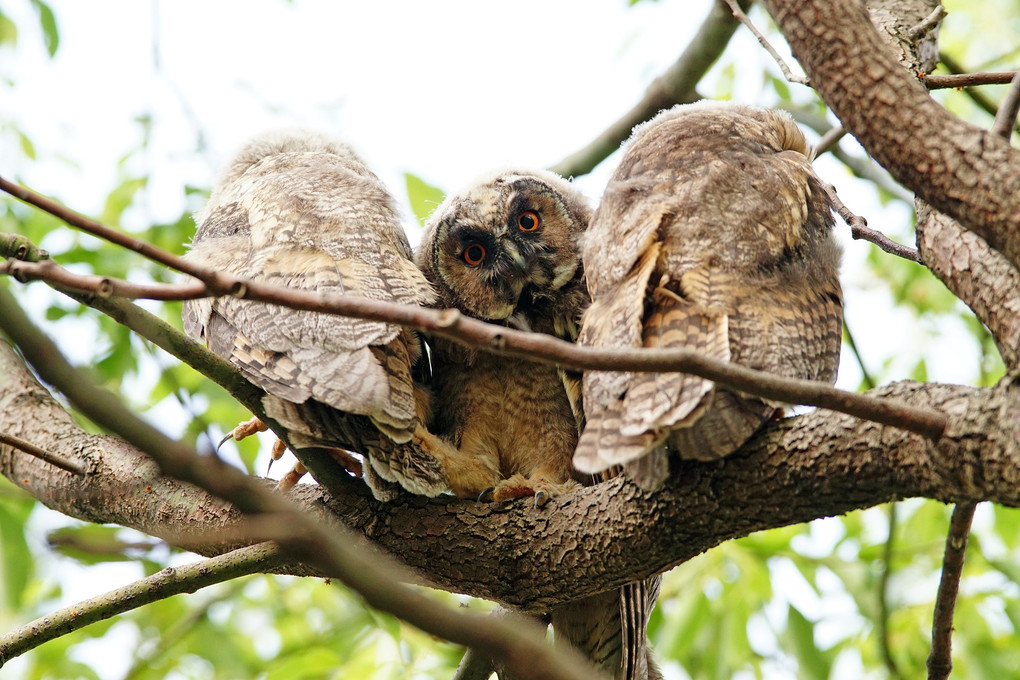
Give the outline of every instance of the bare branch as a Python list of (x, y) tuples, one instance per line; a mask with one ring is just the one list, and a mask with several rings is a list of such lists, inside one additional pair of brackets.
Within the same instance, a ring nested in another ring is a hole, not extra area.
[(102, 298), (117, 297), (132, 299), (140, 298), (167, 301), (178, 301), (211, 296), (209, 288), (199, 280), (183, 284), (170, 284), (158, 283), (146, 284), (130, 282), (118, 278), (73, 273), (50, 259), (44, 259), (38, 262), (28, 262), (17, 259), (9, 259), (0, 263), (0, 275), (8, 275), (22, 283), (30, 281), (41, 280), (68, 291), (92, 293)]
[[(981, 90), (971, 86), (963, 86), (962, 91), (980, 108), (993, 117), (997, 114), (997, 104)], [(948, 54), (940, 52), (938, 56), (940, 62), (951, 72), (952, 76), (969, 77), (972, 75), (964, 67)], [(1000, 84), (1008, 84), (1012, 79), (1014, 72), (987, 75), (997, 75), (1001, 80)], [(951, 76), (929, 76), (936, 78), (946, 78)], [(975, 82), (974, 85), (990, 84), (983, 82)], [(1020, 126), (1016, 126), (1014, 130), (1020, 132)], [(923, 82), (927, 83), (927, 78)]]
[(927, 661), (928, 676), (929, 680), (947, 680), (952, 669), (951, 651), (953, 618), (965, 556), (970, 528), (976, 506), (975, 502), (963, 502), (956, 505), (953, 511), (950, 528), (946, 541), (945, 553), (941, 578), (934, 610), (932, 634), (932, 649)]
[(0, 432), (0, 444), (4, 444), (15, 448), (46, 462), (62, 470), (76, 474), (80, 476), (85, 474), (85, 469), (81, 464), (67, 459), (62, 456), (52, 453), (23, 440), (3, 432)]
[(202, 588), (242, 576), (269, 570), (284, 561), (278, 547), (268, 543), (261, 543), (232, 551), (216, 557), (201, 560), (182, 567), (169, 567), (153, 575), (107, 593), (50, 613), (17, 629), (0, 636), (0, 667), (6, 661), (30, 650), (48, 641), (67, 634), (91, 624), (181, 593), (193, 593)]
[[(716, 0), (697, 33), (674, 64), (650, 84), (641, 100), (588, 145), (552, 166), (551, 170), (565, 177), (574, 177), (586, 174), (619, 148), (620, 144), (629, 137), (634, 126), (651, 118), (661, 110), (678, 103), (689, 103), (702, 98), (695, 90), (697, 84), (716, 60), (720, 57), (739, 24), (721, 0)], [(745, 0), (741, 3), (746, 7), (750, 3)]]
[(1018, 71), (1011, 80), (1010, 87), (1001, 103), (990, 131), (1007, 139), (1011, 136), (1012, 131), (1017, 121), (1018, 110), (1020, 110), (1020, 71)]
[(930, 90), (957, 88), (963, 88), (986, 85), (996, 85), (1009, 84), (1016, 75), (1016, 71), (1002, 72), (955, 73), (946, 75), (925, 75), (922, 79), (923, 84)]
[(479, 649), (497, 658), (522, 677), (559, 679), (591, 677), (591, 669), (584, 658), (570, 650), (554, 650), (546, 644), (541, 630), (519, 624), (511, 626), (501, 621), (438, 606), (433, 601), (401, 583), (411, 577), (390, 557), (376, 552), (367, 554), (364, 542), (348, 531), (325, 527), (285, 498), (214, 456), (199, 456), (190, 447), (169, 438), (135, 416), (113, 394), (98, 388), (68, 363), (51, 340), (32, 324), (6, 288), (0, 288), (0, 326), (42, 378), (62, 391), (70, 403), (101, 427), (116, 433), (154, 459), (165, 474), (195, 484), (228, 501), (245, 513), (272, 517), (282, 529), (278, 538), (281, 548), (292, 557), (319, 568), (361, 594), (371, 606), (392, 613), (423, 630), (452, 641)]
[[(113, 229), (73, 211), (51, 199), (0, 176), (0, 189), (28, 204), (36, 207), (62, 220), (69, 225), (120, 246), (139, 253), (147, 258), (181, 272), (190, 273), (197, 267), (193, 264), (156, 246)], [(197, 276), (219, 294), (229, 293), (229, 286), (216, 286), (220, 279), (211, 271), (205, 271), (206, 277)]]
[(833, 206), (841, 217), (851, 228), (851, 234), (853, 238), (866, 240), (878, 246), (883, 251), (920, 264), (920, 257), (916, 249), (896, 243), (880, 232), (870, 229), (867, 225), (866, 219), (851, 212), (838, 197), (835, 187), (830, 184), (823, 184), (827, 194), (832, 202)]
[(915, 42), (923, 37), (927, 33), (936, 27), (941, 20), (947, 13), (943, 5), (939, 3), (926, 18), (910, 29), (908, 33), (908, 38), (911, 42)]
[(805, 76), (799, 76), (793, 73), (786, 63), (765, 37), (754, 25), (746, 14), (740, 9), (735, 0), (725, 0), (727, 4), (730, 8), (735, 18), (746, 26), (754, 35), (762, 46), (776, 62), (787, 80), (791, 82), (810, 86), (810, 80)]
[(810, 160), (813, 161), (822, 154), (828, 151), (833, 147), (846, 135), (846, 131), (840, 125), (836, 125), (823, 134), (816, 145), (811, 149)]
[[(503, 355), (523, 357), (540, 363), (590, 370), (654, 372), (658, 371), (690, 373), (750, 393), (785, 402), (817, 406), (917, 432), (937, 440), (947, 423), (942, 414), (874, 399), (867, 396), (839, 390), (826, 383), (780, 377), (731, 363), (710, 359), (690, 350), (612, 349), (582, 347), (544, 334), (524, 332), (466, 317), (453, 309), (436, 310), (357, 297), (330, 295), (233, 278), (231, 286), (240, 297), (283, 305), (291, 308), (339, 314), (409, 326), (450, 339), (466, 346)], [(24, 277), (44, 278), (50, 269), (46, 263), (18, 262), (18, 269)], [(83, 281), (78, 288), (87, 287)]]

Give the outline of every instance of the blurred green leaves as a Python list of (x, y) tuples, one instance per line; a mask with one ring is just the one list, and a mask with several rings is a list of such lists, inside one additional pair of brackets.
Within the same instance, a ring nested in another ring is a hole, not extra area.
[(426, 182), (418, 176), (411, 173), (404, 173), (407, 196), (412, 209), (420, 224), (424, 225), (428, 218), (443, 199), (445, 194), (442, 190)]

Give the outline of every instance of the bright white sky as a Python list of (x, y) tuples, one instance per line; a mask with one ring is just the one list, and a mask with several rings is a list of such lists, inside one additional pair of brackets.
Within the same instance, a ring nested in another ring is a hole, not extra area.
[[(456, 190), (480, 173), (502, 165), (547, 166), (578, 150), (638, 100), (650, 81), (676, 59), (707, 13), (707, 0), (665, 0), (628, 7), (625, 0), (520, 0), (513, 2), (442, 1), (329, 2), (325, 0), (175, 1), (51, 1), (60, 25), (61, 43), (56, 60), (46, 58), (29, 0), (12, 0), (3, 6), (21, 30), (20, 48), (0, 53), (14, 82), (0, 103), (0, 120), (26, 132), (37, 147), (38, 160), (26, 160), (10, 130), (0, 127), (0, 173), (17, 175), (27, 184), (87, 214), (98, 214), (106, 195), (118, 180), (118, 160), (140, 144), (142, 129), (134, 117), (153, 116), (152, 142), (144, 155), (133, 157), (126, 171), (152, 176), (141, 206), (126, 214), (123, 229), (176, 218), (184, 207), (182, 185), (208, 187), (225, 158), (250, 136), (276, 125), (304, 125), (346, 136), (400, 199), (404, 200), (403, 172), (409, 171), (446, 190)], [(928, 353), (931, 379), (966, 382), (973, 379), (975, 343), (957, 331), (947, 341), (931, 342), (926, 328), (892, 313), (887, 293), (877, 289), (862, 265), (866, 246), (848, 242), (844, 278), (847, 289), (847, 316), (872, 366), (909, 349), (908, 371), (920, 350)], [(830, 160), (821, 159), (818, 171), (837, 185), (846, 204), (898, 239), (908, 238), (909, 214), (902, 206), (880, 207), (871, 192)], [(734, 100), (767, 105), (774, 102), (759, 73), (770, 61), (747, 31), (740, 30), (730, 49), (741, 58), (733, 86)], [(597, 197), (613, 165), (611, 160), (580, 184), (591, 197)], [(845, 355), (839, 384), (854, 390), (860, 378), (855, 364)], [(94, 576), (88, 584), (66, 589), (64, 601), (97, 593)], [(208, 146), (202, 154), (194, 154), (199, 131)], [(134, 571), (112, 577), (119, 584), (136, 577)], [(417, 241), (408, 209), (412, 243)]]

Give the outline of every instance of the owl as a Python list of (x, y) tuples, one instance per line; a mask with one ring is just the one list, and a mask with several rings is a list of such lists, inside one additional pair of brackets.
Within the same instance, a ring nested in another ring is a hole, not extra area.
[[(563, 179), (546, 172), (505, 171), (483, 179), (466, 190), (447, 198), (431, 217), (415, 259), (438, 293), (438, 306), (453, 307), (470, 316), (522, 330), (547, 333), (569, 341), (576, 340), (581, 315), (588, 302), (580, 259), (579, 240), (592, 214), (583, 195)], [(538, 505), (577, 486), (579, 481), (592, 481), (572, 474), (570, 460), (577, 442), (579, 424), (572, 406), (581, 386), (574, 376), (542, 364), (470, 350), (438, 338), (432, 344), (436, 414), (429, 429), (442, 441), (431, 449), (449, 448), (441, 457), (456, 493), (499, 501), (534, 494)], [(654, 592), (648, 593), (643, 582), (572, 603), (550, 612), (557, 640), (570, 642), (604, 670), (618, 678), (645, 678), (644, 619), (635, 633), (625, 612), (632, 612), (631, 602), (643, 612), (652, 607), (659, 580), (651, 579)], [(641, 675), (622, 675), (627, 658), (636, 658)]]
[[(428, 414), (427, 368), (418, 334), (395, 325), (299, 310), (228, 296), (187, 301), (183, 307), (184, 330), (237, 367), (250, 381), (267, 392), (262, 402), (267, 415), (288, 431), (288, 439), (300, 457), (306, 451), (351, 450), (367, 456), (362, 473), (378, 496), (388, 496), (393, 481), (413, 492), (434, 496), (447, 489), (442, 463), (419, 449), (413, 436)], [(255, 138), (233, 157), (196, 220), (198, 227), (186, 259), (230, 274), (295, 289), (425, 306), (435, 301), (435, 292), (415, 265), (392, 195), (347, 144), (310, 131), (277, 131)]]
[[(598, 347), (687, 348), (721, 361), (728, 361), (782, 376), (830, 382), (835, 380), (841, 340), (842, 296), (838, 275), (841, 251), (834, 237), (830, 202), (810, 164), (803, 135), (786, 113), (727, 103), (701, 102), (674, 108), (637, 127), (605, 191), (584, 241), (583, 258), (592, 303), (585, 313), (578, 343)], [(582, 381), (586, 424), (573, 459), (577, 470), (593, 473), (618, 464), (644, 488), (654, 488), (668, 475), (667, 450), (687, 459), (711, 460), (733, 453), (779, 410), (780, 404), (681, 373), (586, 372)]]
[[(416, 263), (437, 292), (436, 307), (456, 308), (468, 316), (522, 330), (541, 332), (574, 341), (587, 297), (583, 281), (578, 241), (589, 220), (592, 211), (583, 195), (563, 179), (549, 172), (507, 170), (483, 178), (468, 189), (448, 197), (431, 216), (416, 255)], [(430, 443), (436, 449), (445, 447), (444, 461), (451, 488), (458, 495), (499, 501), (533, 494), (539, 504), (576, 486), (570, 462), (579, 431), (562, 378), (555, 367), (468, 349), (438, 337), (430, 344), (435, 408), (429, 430), (439, 441)]]

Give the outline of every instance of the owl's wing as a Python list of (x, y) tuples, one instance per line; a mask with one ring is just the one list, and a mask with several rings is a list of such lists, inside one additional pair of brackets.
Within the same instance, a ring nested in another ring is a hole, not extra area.
[[(649, 372), (632, 375), (623, 392), (605, 408), (588, 407), (586, 426), (575, 451), (574, 464), (582, 472), (596, 472), (614, 465), (626, 465), (643, 457), (662, 442), (673, 428), (688, 426), (697, 420), (711, 403), (714, 382), (690, 374)], [(653, 292), (654, 306), (643, 323), (643, 346), (650, 348), (681, 348), (695, 350), (705, 356), (723, 361), (730, 359), (728, 321), (726, 312), (702, 307), (661, 286)], [(666, 473), (664, 457), (657, 456), (627, 468), (630, 475), (645, 486), (651, 486)]]
[[(220, 186), (216, 186), (187, 257), (208, 266), (267, 283), (326, 295), (354, 296), (409, 304), (429, 304), (435, 297), (431, 287), (410, 260), (411, 252), (397, 218), (394, 201), (376, 177), (345, 146), (322, 146), (316, 136), (269, 136), (255, 141), (240, 155)], [(424, 463), (399, 459), (413, 457), (415, 450), (401, 453), (399, 446), (414, 448), (410, 442), (427, 395), (416, 388), (414, 374), (422, 362), (422, 344), (417, 334), (399, 326), (295, 309), (228, 296), (185, 303), (184, 320), (187, 333), (204, 340), (213, 351), (232, 362), (254, 383), (268, 392), (263, 401), (268, 415), (288, 430), (295, 447), (343, 447), (377, 458), (388, 471), (392, 459), (395, 472), (382, 476), (410, 488), (416, 484), (432, 496), (446, 488), (441, 470), (423, 471), (423, 478), (406, 485), (401, 471), (423, 470), (436, 461), (424, 459)]]

